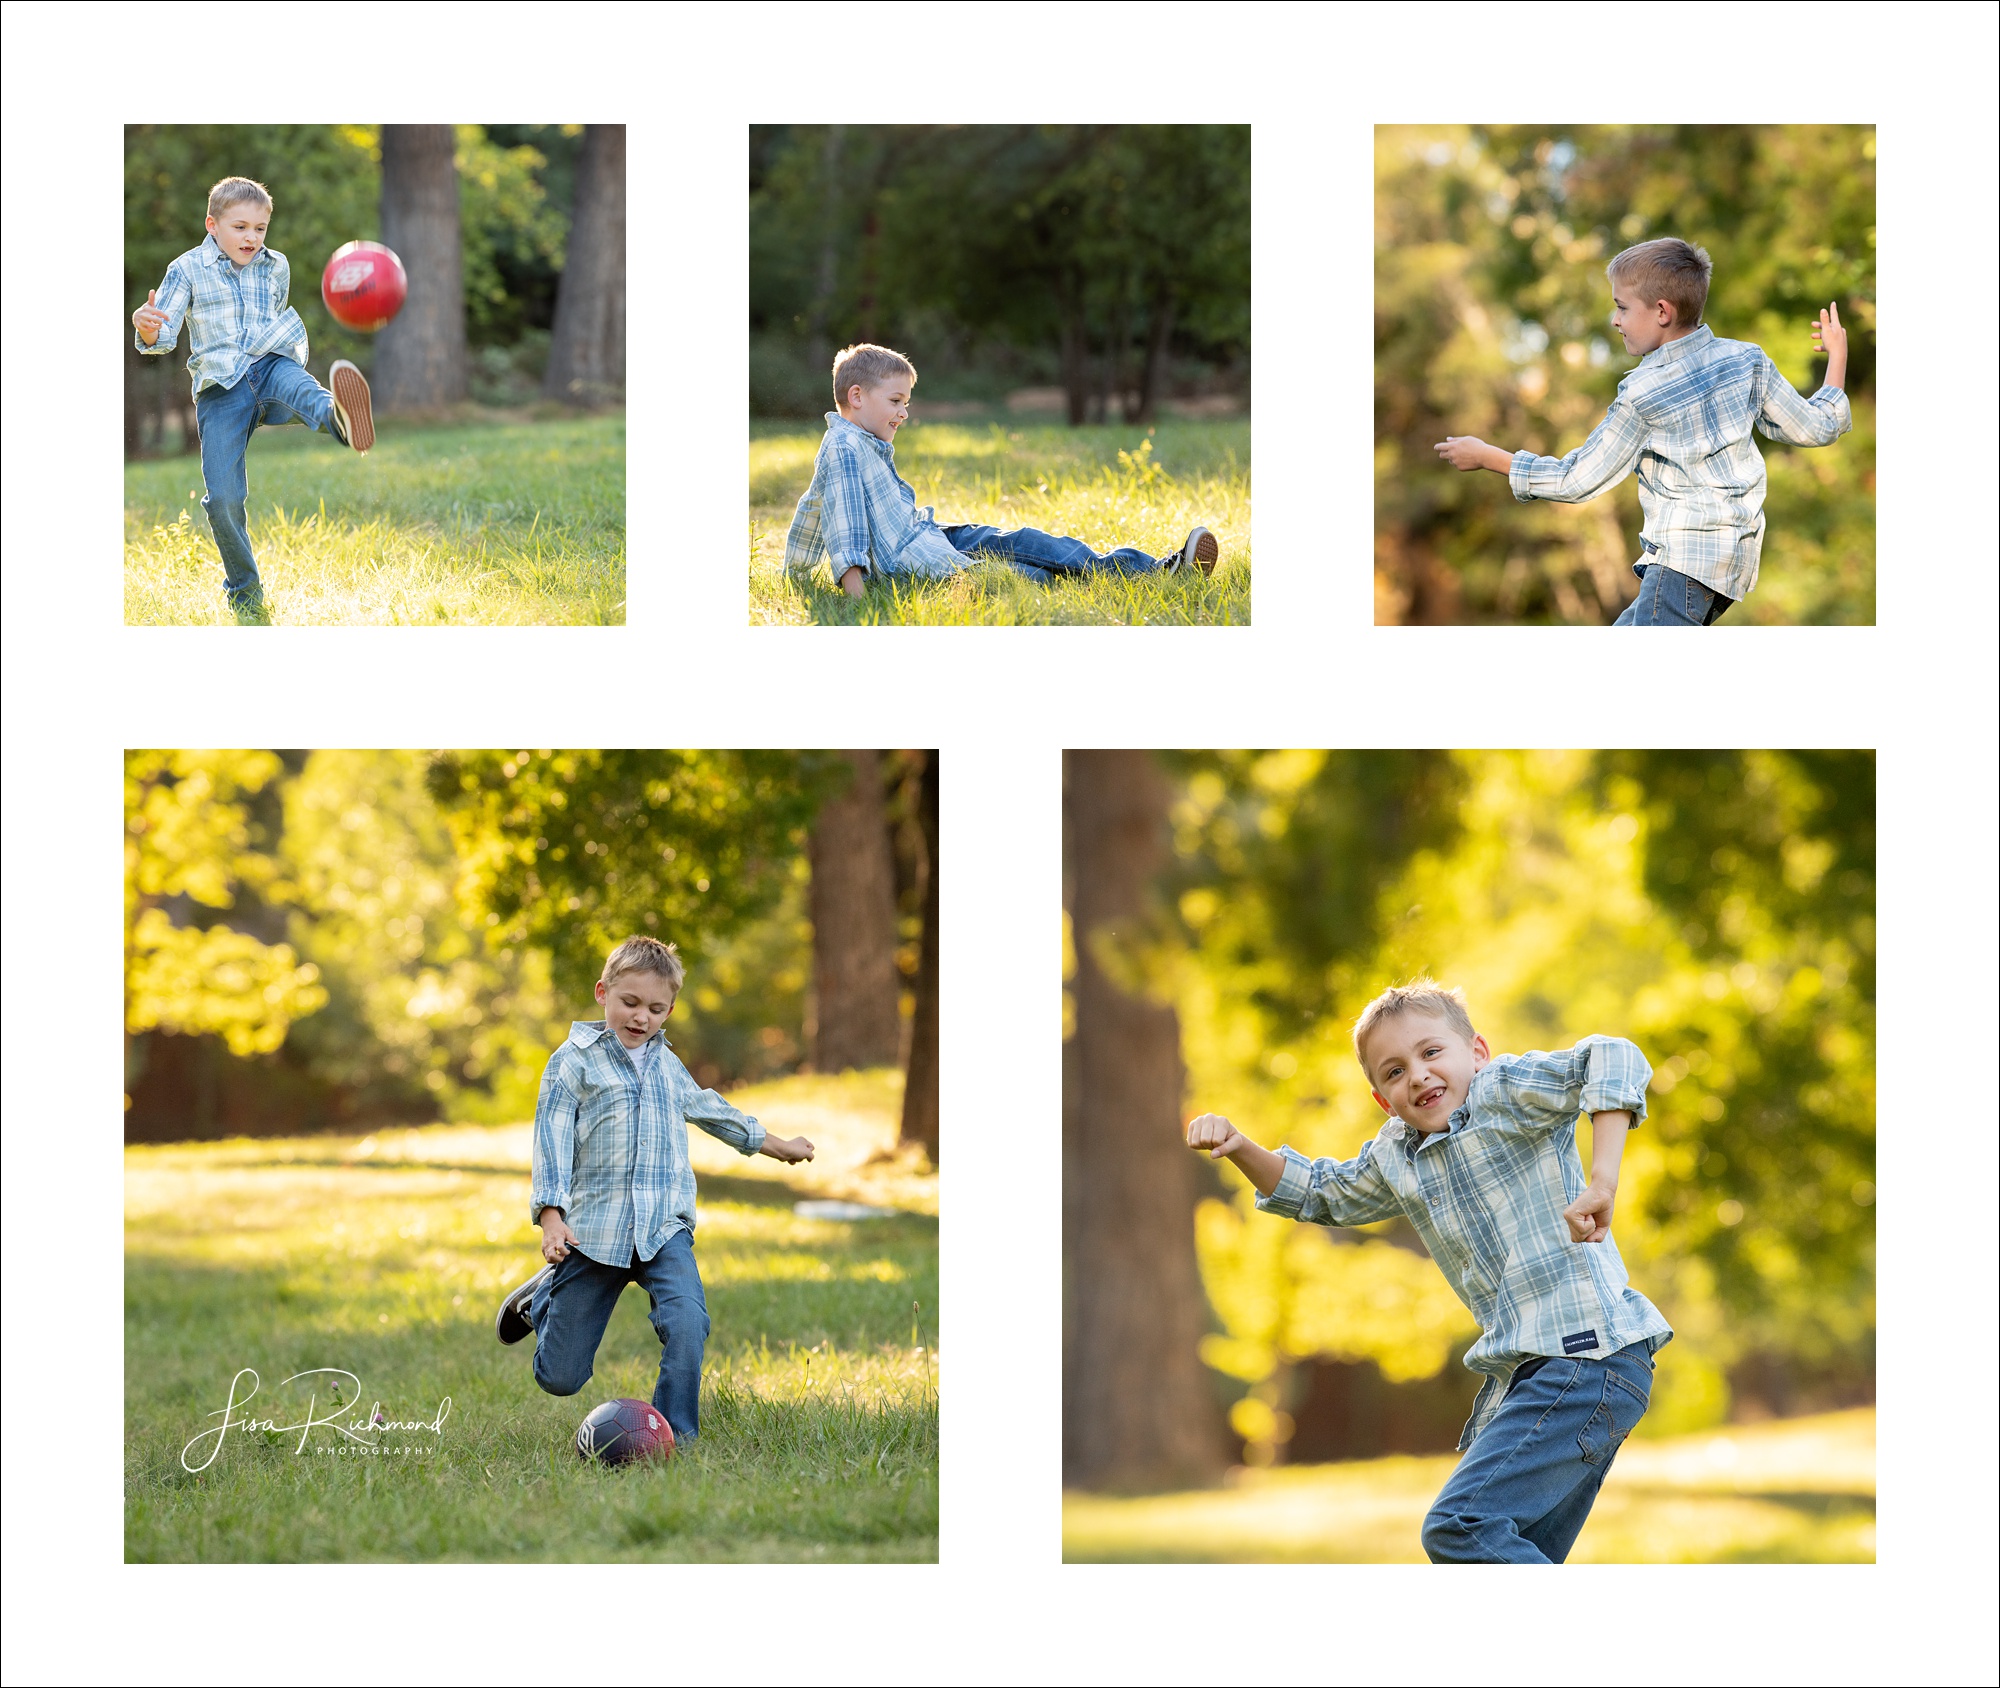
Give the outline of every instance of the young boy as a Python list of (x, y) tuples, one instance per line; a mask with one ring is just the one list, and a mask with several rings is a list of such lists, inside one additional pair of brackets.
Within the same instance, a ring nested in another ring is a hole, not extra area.
[(284, 255), (265, 245), (273, 203), (263, 184), (229, 176), (210, 189), (204, 243), (176, 258), (132, 318), (138, 351), (161, 356), (175, 349), (184, 317), (191, 333), (189, 358), (205, 487), (203, 506), (225, 569), (225, 592), (240, 621), (263, 621), (262, 586), (247, 531), (246, 449), (252, 432), (261, 425), (303, 424), (363, 453), (373, 447), (374, 433), (368, 383), (352, 362), (336, 360), (329, 371), (330, 392), (305, 372), (309, 344), (303, 322), (289, 303), (289, 265)]
[(575, 1024), (544, 1070), (534, 1127), (530, 1219), (541, 1227), (544, 1267), (507, 1294), (496, 1315), (496, 1334), (504, 1345), (537, 1333), (532, 1372), (542, 1390), (562, 1397), (578, 1393), (590, 1379), (596, 1352), (619, 1296), (629, 1281), (646, 1289), (663, 1352), (652, 1401), (680, 1442), (696, 1438), (702, 1356), (710, 1325), (693, 1246), (697, 1194), (688, 1155), (686, 1125), (689, 1120), (742, 1153), (798, 1163), (814, 1157), (810, 1140), (774, 1137), (715, 1093), (699, 1088), (661, 1035), (685, 975), (675, 946), (635, 935), (612, 950), (594, 991), (606, 1018)]
[(907, 417), (916, 373), (909, 359), (885, 347), (861, 343), (845, 348), (834, 361), (833, 385), (837, 411), (826, 413), (827, 432), (818, 451), (812, 480), (797, 506), (787, 539), (786, 568), (794, 577), (804, 577), (825, 554), (836, 582), (850, 597), (862, 598), (870, 574), (941, 578), (964, 570), (973, 555), (1003, 561), (1040, 585), (1058, 574), (1174, 572), (1191, 563), (1209, 575), (1219, 559), (1219, 543), (1208, 529), (1197, 525), (1175, 552), (1159, 558), (1129, 546), (1100, 555), (1084, 542), (1027, 528), (1005, 531), (977, 524), (939, 525), (896, 470), (892, 442)]
[[(1423, 980), (1385, 992), (1366, 1007), (1355, 1027), (1356, 1051), (1388, 1123), (1353, 1161), (1308, 1160), (1289, 1147), (1266, 1151), (1218, 1115), (1200, 1115), (1185, 1128), (1189, 1146), (1232, 1161), (1258, 1189), (1258, 1209), (1311, 1223), (1352, 1226), (1405, 1216), (1483, 1330), (1463, 1363), (1486, 1378), (1459, 1446), (1467, 1451), (1424, 1521), (1422, 1542), (1432, 1562), (1563, 1562), (1620, 1447), (1649, 1405), (1653, 1352), (1673, 1334), (1657, 1309), (1630, 1287), (1610, 1229), (1625, 1134), (1644, 1114), (1650, 1067), (1630, 1041), (1593, 1035), (1562, 1054), (1493, 1055), (1471, 1024), (1462, 993)], [(1593, 1172), (1584, 1182), (1574, 1146), (1578, 1112), (1593, 1116)]]
[(1709, 626), (1756, 585), (1764, 530), (1765, 465), (1752, 440), (1753, 431), (1800, 446), (1828, 446), (1853, 427), (1845, 383), (1848, 341), (1835, 304), (1823, 311), (1811, 334), (1828, 361), (1825, 383), (1808, 399), (1802, 398), (1757, 345), (1716, 338), (1701, 322), (1713, 266), (1704, 249), (1669, 237), (1641, 243), (1618, 254), (1608, 265), (1614, 308), (1611, 324), (1641, 363), (1621, 380), (1613, 406), (1582, 447), (1559, 459), (1503, 450), (1472, 436), (1447, 438), (1434, 449), (1461, 472), (1484, 468), (1507, 474), (1516, 499), (1582, 502), (1609, 490), (1637, 467), (1643, 516), (1639, 595), (1614, 626)]

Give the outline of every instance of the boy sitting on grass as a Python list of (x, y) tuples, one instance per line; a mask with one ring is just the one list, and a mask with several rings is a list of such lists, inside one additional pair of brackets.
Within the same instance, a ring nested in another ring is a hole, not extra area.
[(974, 556), (1002, 561), (1040, 585), (1061, 574), (1174, 572), (1191, 564), (1210, 575), (1219, 557), (1219, 544), (1207, 527), (1195, 526), (1177, 550), (1161, 558), (1129, 546), (1100, 555), (1082, 541), (1027, 528), (1004, 531), (978, 524), (939, 525), (896, 470), (892, 442), (907, 417), (916, 373), (909, 359), (888, 348), (862, 343), (844, 348), (833, 363), (833, 385), (837, 411), (826, 413), (827, 432), (818, 451), (812, 480), (797, 506), (787, 539), (786, 568), (797, 579), (807, 575), (824, 554), (835, 580), (850, 597), (861, 598), (871, 574), (941, 578), (963, 571)]
[[(1566, 1052), (1493, 1056), (1471, 1024), (1462, 993), (1422, 980), (1386, 991), (1366, 1007), (1354, 1029), (1357, 1054), (1388, 1123), (1353, 1161), (1309, 1160), (1290, 1148), (1264, 1150), (1220, 1116), (1205, 1113), (1185, 1128), (1189, 1146), (1232, 1161), (1257, 1187), (1259, 1210), (1322, 1225), (1360, 1225), (1405, 1216), (1483, 1331), (1463, 1363), (1486, 1378), (1459, 1446), (1467, 1450), (1423, 1523), (1422, 1542), (1432, 1562), (1563, 1562), (1583, 1525), (1617, 1451), (1649, 1405), (1654, 1352), (1673, 1334), (1657, 1310), (1630, 1286), (1610, 1230), (1625, 1134), (1644, 1114), (1650, 1067), (1632, 1042), (1593, 1035)], [(1593, 1116), (1593, 1164), (1586, 1184), (1574, 1145), (1578, 1112)]]
[(681, 1443), (697, 1437), (701, 1364), (710, 1324), (693, 1248), (696, 1194), (685, 1127), (689, 1120), (742, 1153), (798, 1163), (814, 1157), (810, 1140), (774, 1137), (715, 1093), (699, 1088), (661, 1034), (685, 976), (675, 946), (635, 935), (612, 950), (595, 991), (606, 1018), (575, 1024), (544, 1070), (534, 1125), (530, 1218), (541, 1227), (544, 1267), (507, 1294), (496, 1316), (496, 1335), (504, 1345), (537, 1334), (532, 1373), (544, 1392), (573, 1396), (589, 1381), (598, 1345), (625, 1284), (636, 1281), (647, 1291), (662, 1352), (652, 1403)]
[(368, 383), (353, 363), (337, 359), (329, 369), (330, 392), (307, 374), (308, 339), (303, 322), (289, 302), (289, 266), (285, 256), (265, 244), (273, 203), (263, 184), (229, 176), (210, 189), (204, 243), (176, 258), (132, 318), (139, 353), (162, 356), (175, 348), (184, 318), (191, 334), (188, 367), (192, 378), (205, 492), (203, 506), (225, 569), (224, 591), (240, 622), (265, 621), (261, 583), (247, 531), (246, 451), (251, 434), (258, 426), (301, 423), (365, 454), (375, 442)]
[(1801, 397), (1758, 345), (1716, 338), (1701, 322), (1713, 266), (1705, 250), (1675, 238), (1643, 242), (1618, 254), (1608, 265), (1614, 308), (1611, 323), (1640, 364), (1623, 378), (1607, 415), (1581, 447), (1560, 459), (1507, 451), (1470, 436), (1450, 436), (1434, 449), (1461, 472), (1484, 468), (1507, 474), (1516, 499), (1582, 502), (1608, 490), (1637, 468), (1643, 517), (1638, 597), (1616, 619), (1617, 626), (1707, 626), (1756, 586), (1764, 530), (1765, 464), (1752, 439), (1753, 432), (1801, 446), (1828, 446), (1853, 426), (1846, 392), (1847, 338), (1833, 303), (1811, 329), (1816, 349), (1828, 357), (1825, 382), (1809, 399)]

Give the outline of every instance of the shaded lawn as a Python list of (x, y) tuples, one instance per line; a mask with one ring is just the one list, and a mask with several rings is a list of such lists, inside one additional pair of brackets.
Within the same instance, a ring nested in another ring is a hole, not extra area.
[(998, 564), (984, 564), (943, 582), (877, 582), (861, 603), (840, 593), (823, 560), (804, 584), (790, 581), (783, 568), (785, 537), (798, 499), (808, 486), (824, 424), (752, 422), (750, 443), (751, 615), (752, 624), (1097, 625), (1247, 624), (1251, 616), (1250, 425), (1249, 420), (1164, 420), (1152, 429), (1118, 425), (1073, 429), (998, 416), (987, 422), (923, 422), (919, 414), (898, 434), (897, 467), (941, 523), (978, 522), (1004, 528), (1029, 526), (1082, 539), (1101, 552), (1127, 543), (1160, 554), (1179, 545), (1197, 522), (1217, 533), (1223, 555), (1214, 577), (1102, 576), (1037, 586)]
[[(1571, 1556), (1570, 1563), (1709, 1562), (1873, 1562), (1875, 1557), (1875, 1410), (1857, 1410), (1625, 1444)], [(1132, 1498), (1067, 1493), (1064, 1502), (1064, 1559), (1070, 1561), (1423, 1563), (1420, 1525), (1456, 1456), (1381, 1459), (1239, 1472), (1221, 1489)]]
[[(298, 426), (258, 430), (248, 454), (250, 530), (271, 618), (276, 624), (371, 625), (623, 624), (625, 592), (625, 428), (622, 414), (534, 422), (496, 421), (441, 426), (382, 421), (376, 448), (359, 457)], [(190, 456), (132, 463), (125, 468), (125, 599), (127, 624), (227, 624), (233, 620), (222, 593), (222, 566), (203, 514), (200, 459)]]
[[(819, 1171), (743, 1159), (700, 1134), (698, 1252), (714, 1327), (705, 1365), (701, 1439), (662, 1468), (599, 1469), (580, 1462), (570, 1444), (578, 1420), (601, 1399), (650, 1396), (659, 1353), (641, 1290), (629, 1287), (608, 1327), (592, 1382), (575, 1398), (542, 1395), (529, 1374), (532, 1340), (504, 1349), (491, 1333), (498, 1297), (538, 1264), (526, 1213), (528, 1129), (447, 1126), (354, 1136), (136, 1147), (127, 1151), (126, 1551), (128, 1560), (934, 1560), (937, 1548), (936, 1174), (894, 1145), (893, 1085), (881, 1074), (859, 1084), (805, 1079), (746, 1089), (736, 1098), (782, 1133), (805, 1129), (826, 1152)], [(183, 1470), (182, 1447), (215, 1420), (239, 1368), (258, 1370), (264, 1411), (282, 1425), (300, 1422), (306, 1385), (285, 1391), (281, 1380), (312, 1367), (341, 1367), (398, 1424), (431, 1420), (450, 1397), (442, 1431), (377, 1433), (383, 1453), (357, 1453), (331, 1430), (271, 1437), (234, 1432), (205, 1472)], [(794, 1199), (828, 1194), (897, 1208), (893, 1219), (847, 1222), (798, 1218)]]

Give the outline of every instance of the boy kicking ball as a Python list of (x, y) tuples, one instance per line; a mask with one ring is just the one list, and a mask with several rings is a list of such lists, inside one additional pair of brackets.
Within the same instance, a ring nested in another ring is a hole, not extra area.
[[(1200, 1115), (1185, 1128), (1189, 1146), (1232, 1161), (1257, 1187), (1259, 1211), (1333, 1227), (1406, 1217), (1483, 1331), (1463, 1363), (1486, 1378), (1459, 1446), (1466, 1451), (1424, 1521), (1422, 1543), (1432, 1562), (1564, 1562), (1619, 1449), (1649, 1405), (1654, 1353), (1673, 1333), (1655, 1307), (1631, 1288), (1610, 1231), (1625, 1134), (1643, 1115), (1651, 1069), (1634, 1044), (1593, 1035), (1566, 1052), (1494, 1056), (1472, 1026), (1462, 994), (1425, 980), (1384, 992), (1363, 1011), (1354, 1031), (1357, 1054), (1388, 1123), (1353, 1161), (1309, 1160), (1290, 1148), (1262, 1149), (1220, 1115)], [(1578, 1113), (1593, 1116), (1592, 1172), (1584, 1181), (1574, 1141)]]
[(597, 1350), (619, 1296), (629, 1282), (646, 1289), (662, 1351), (652, 1404), (671, 1426), (677, 1445), (697, 1437), (701, 1366), (710, 1323), (693, 1248), (697, 1193), (688, 1155), (686, 1124), (691, 1121), (741, 1153), (797, 1162), (813, 1159), (810, 1140), (777, 1138), (715, 1093), (699, 1088), (661, 1035), (685, 975), (674, 945), (635, 935), (610, 952), (595, 992), (606, 1018), (575, 1024), (544, 1070), (534, 1126), (530, 1218), (541, 1227), (544, 1267), (508, 1293), (496, 1316), (496, 1335), (504, 1345), (537, 1335), (532, 1374), (544, 1392), (573, 1396), (590, 1380)]
[(1191, 565), (1210, 575), (1219, 557), (1219, 543), (1206, 527), (1196, 526), (1175, 551), (1160, 557), (1127, 545), (1101, 555), (1083, 541), (1026, 528), (1005, 531), (979, 524), (938, 524), (930, 507), (917, 507), (914, 491), (894, 467), (895, 432), (907, 421), (916, 372), (907, 358), (885, 347), (862, 344), (844, 348), (835, 361), (832, 377), (837, 410), (826, 414), (827, 431), (817, 455), (811, 483), (799, 502), (787, 538), (786, 569), (795, 578), (804, 578), (824, 555), (837, 584), (852, 598), (861, 598), (871, 575), (940, 578), (961, 572), (978, 556), (1001, 561), (1040, 585), (1062, 574), (1175, 572)]
[(1827, 357), (1826, 381), (1808, 399), (1801, 396), (1755, 344), (1717, 338), (1702, 323), (1712, 264), (1702, 248), (1670, 237), (1642, 243), (1618, 254), (1607, 267), (1613, 295), (1612, 325), (1641, 363), (1623, 378), (1608, 414), (1582, 446), (1560, 459), (1504, 450), (1471, 436), (1450, 436), (1434, 448), (1454, 469), (1504, 472), (1518, 501), (1584, 502), (1610, 489), (1637, 468), (1643, 517), (1639, 595), (1614, 622), (1619, 626), (1710, 626), (1756, 585), (1764, 531), (1765, 466), (1752, 434), (1803, 446), (1828, 446), (1853, 427), (1846, 392), (1847, 337), (1833, 303), (1812, 328), (1815, 349)]
[(303, 321), (289, 303), (289, 263), (266, 243), (273, 201), (261, 183), (230, 176), (210, 190), (204, 243), (176, 258), (132, 318), (138, 351), (149, 356), (173, 351), (186, 321), (205, 491), (203, 506), (225, 569), (224, 590), (239, 622), (266, 621), (261, 583), (247, 530), (247, 444), (257, 426), (300, 423), (364, 454), (375, 442), (368, 384), (357, 367), (344, 359), (332, 363), (329, 392), (306, 372), (308, 341)]

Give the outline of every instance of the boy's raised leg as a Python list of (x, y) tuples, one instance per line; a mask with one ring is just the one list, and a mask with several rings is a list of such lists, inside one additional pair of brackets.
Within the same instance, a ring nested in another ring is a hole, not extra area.
[(537, 1336), (532, 1372), (540, 1389), (558, 1396), (576, 1395), (593, 1375), (595, 1355), (618, 1298), (630, 1277), (629, 1270), (604, 1266), (574, 1248), (536, 1285), (527, 1317)]

